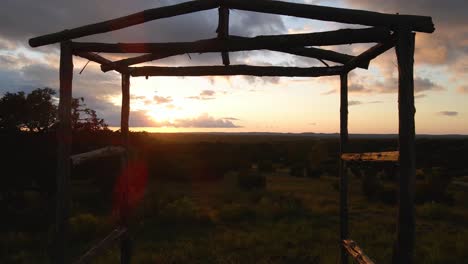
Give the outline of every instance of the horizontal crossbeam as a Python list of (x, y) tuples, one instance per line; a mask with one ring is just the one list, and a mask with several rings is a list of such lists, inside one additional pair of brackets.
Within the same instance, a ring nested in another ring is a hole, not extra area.
[(92, 52), (115, 53), (196, 53), (231, 51), (238, 51), (268, 49), (301, 47), (308, 46), (318, 46), (339, 45), (359, 43), (382, 43), (390, 40), (392, 35), (389, 30), (377, 28), (367, 28), (363, 29), (344, 29), (333, 31), (314, 33), (258, 36), (250, 38), (231, 38), (227, 40), (217, 39), (210, 39), (191, 42), (153, 43), (118, 43), (114, 44), (108, 43), (97, 43), (73, 42), (73, 50), (76, 52)]
[(206, 66), (184, 67), (162, 67), (150, 66), (130, 68), (131, 76), (137, 77), (140, 76), (217, 76), (215, 75), (224, 76), (239, 75), (262, 76), (308, 77), (332, 76), (341, 74), (343, 67), (313, 67), (309, 68), (287, 67), (259, 66), (237, 65), (232, 65), (230, 66)]
[(91, 35), (109, 32), (140, 24), (154, 20), (176, 16), (215, 8), (219, 6), (219, 2), (215, 0), (197, 0), (174, 5), (150, 9), (119, 18), (75, 28), (33, 38), (29, 40), (30, 47), (37, 47), (50, 44), (57, 43), (62, 41), (74, 39)]
[(30, 39), (29, 42), (30, 46), (35, 47), (51, 44), (96, 34), (108, 32), (140, 24), (154, 20), (186, 14), (220, 7), (259, 12), (329, 21), (344, 23), (365, 25), (375, 27), (383, 27), (395, 30), (403, 26), (410, 30), (431, 33), (435, 30), (431, 17), (423, 16), (389, 14), (367, 11), (310, 5), (276, 1), (264, 0), (197, 0), (179, 4), (151, 9), (114, 19), (41, 36)]
[[(338, 63), (345, 64), (353, 60), (355, 57), (350, 55), (328, 50), (310, 47), (296, 47), (294, 48), (273, 48), (269, 50), (291, 54), (304, 57), (313, 58), (321, 60), (325, 60)], [(101, 69), (104, 73), (114, 69), (121, 68), (125, 68), (132, 65), (153, 61), (169, 57), (187, 53), (187, 52), (180, 53), (178, 52), (165, 52), (167, 53), (146, 54), (113, 62), (106, 64), (101, 64)], [(369, 61), (360, 61), (358, 67), (365, 69), (367, 69), (369, 65)], [(238, 37), (237, 38), (245, 39), (246, 38)]]
[(358, 153), (345, 153), (341, 155), (341, 159), (345, 161), (358, 162), (398, 162), (399, 160), (399, 151), (390, 151), (388, 152), (380, 152)]
[(290, 16), (342, 23), (355, 24), (377, 27), (384, 27), (396, 30), (402, 26), (411, 30), (416, 31), (430, 33), (434, 32), (435, 28), (431, 17), (425, 16), (390, 14), (359, 10), (348, 9), (304, 4), (299, 4), (279, 1), (259, 0), (221, 0), (223, 6), (234, 9), (258, 12)]

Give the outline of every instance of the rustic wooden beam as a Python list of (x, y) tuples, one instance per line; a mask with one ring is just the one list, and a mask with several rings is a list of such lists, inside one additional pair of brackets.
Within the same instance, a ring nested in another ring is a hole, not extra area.
[(387, 152), (380, 152), (358, 153), (344, 153), (341, 155), (341, 159), (345, 161), (354, 162), (391, 162), (395, 163), (399, 161), (399, 152), (397, 151), (389, 151)]
[(58, 144), (57, 159), (57, 173), (56, 212), (54, 236), (54, 258), (53, 262), (62, 264), (67, 262), (66, 250), (67, 248), (67, 235), (69, 210), (70, 190), (70, 175), (71, 165), (70, 161), (72, 134), (71, 115), (72, 93), (73, 65), (73, 59), (71, 42), (61, 42), (60, 69), (60, 96), (58, 112), (58, 117), (59, 125), (57, 135)]
[(131, 68), (131, 73), (132, 77), (145, 76), (222, 76), (243, 75), (260, 76), (309, 77), (331, 76), (340, 74), (343, 68), (338, 66), (332, 67), (312, 67), (308, 68), (288, 67), (262, 66), (234, 65), (229, 66), (205, 66), (183, 67), (164, 67), (150, 66)]
[(414, 259), (415, 229), (415, 218), (414, 197), (416, 166), (415, 141), (415, 113), (416, 111), (414, 101), (414, 64), (415, 34), (407, 29), (401, 29), (397, 34), (396, 52), (397, 56), (399, 76), (398, 102), (399, 110), (399, 156), (400, 174), (398, 180), (398, 212), (397, 237), (396, 244), (394, 248), (393, 263), (402, 263), (404, 264), (413, 263)]
[(108, 157), (116, 156), (120, 156), (121, 155), (126, 151), (125, 148), (118, 146), (109, 146), (104, 148), (103, 148), (92, 151), (71, 156), (71, 161), (73, 166), (77, 166), (92, 160)]
[[(310, 47), (296, 47), (294, 48), (279, 48), (269, 49), (269, 50), (286, 53), (299, 56), (318, 59), (325, 60), (338, 63), (345, 64), (349, 62), (356, 57), (347, 54), (339, 53), (334, 51)], [(146, 54), (138, 56), (131, 58), (121, 60), (106, 64), (101, 64), (101, 69), (104, 73), (117, 68), (126, 68), (132, 65), (137, 64), (143, 63), (173, 56), (183, 54), (178, 52), (171, 53), (166, 53)], [(360, 61), (358, 67), (360, 68), (367, 69), (369, 65), (369, 61)], [(244, 39), (243, 37), (231, 36), (229, 38), (240, 38)]]
[(120, 43), (116, 44), (104, 43), (91, 43), (73, 42), (74, 51), (81, 52), (128, 53), (161, 53), (165, 54), (174, 52), (183, 53), (202, 53), (211, 52), (234, 51), (257, 50), (261, 49), (288, 48), (310, 46), (340, 45), (358, 43), (380, 43), (388, 41), (391, 37), (391, 33), (389, 30), (377, 28), (367, 28), (363, 29), (344, 29), (325, 32), (297, 34), (276, 35), (258, 36), (250, 38), (239, 39), (231, 38), (227, 40), (213, 39), (201, 40), (193, 42), (152, 43)]
[(431, 17), (422, 16), (391, 14), (387, 14), (375, 12), (322, 6), (292, 3), (286, 2), (266, 0), (221, 0), (222, 5), (231, 9), (235, 9), (258, 12), (290, 16), (328, 21), (344, 23), (365, 25), (375, 27), (383, 27), (396, 29), (400, 26), (407, 26), (411, 30), (422, 32), (431, 33), (435, 30)]
[[(73, 54), (82, 58), (87, 59), (91, 61), (95, 62), (101, 65), (101, 68), (103, 64), (104, 65), (112, 64), (113, 62), (95, 53), (89, 52), (76, 52)], [(128, 71), (128, 67), (122, 66), (118, 66), (111, 70), (115, 70), (121, 73), (129, 72)]]
[(365, 63), (370, 63), (370, 61), (376, 58), (382, 54), (389, 50), (395, 46), (395, 42), (394, 40), (383, 43), (380, 43), (372, 47), (353, 59), (348, 62), (345, 66), (345, 70), (349, 72), (350, 71), (358, 67), (364, 62)]
[[(218, 38), (224, 40), (228, 39), (229, 35), (229, 9), (224, 7), (220, 7), (219, 10), (219, 19), (217, 32), (218, 34)], [(227, 52), (223, 52), (221, 53), (222, 57), (223, 65), (227, 66), (230, 64), (229, 53)]]
[(95, 258), (100, 255), (104, 253), (105, 251), (111, 247), (127, 232), (125, 228), (120, 227), (114, 230), (107, 236), (79, 258), (78, 260), (73, 263), (76, 264), (85, 264), (92, 263)]
[(343, 240), (342, 243), (343, 246), (350, 256), (352, 256), (357, 263), (362, 264), (374, 264), (374, 263), (364, 252), (357, 244), (357, 243), (352, 240)]
[[(344, 71), (340, 76), (340, 153), (344, 153), (347, 150), (348, 136), (348, 74)], [(340, 159), (340, 168), (339, 172), (340, 176), (340, 241), (348, 239), (348, 178), (346, 166), (344, 161)], [(342, 264), (347, 264), (348, 260), (346, 252), (344, 248), (341, 248), (341, 255), (340, 259)]]
[[(120, 223), (129, 231), (130, 203), (129, 199), (130, 187), (130, 171), (128, 171), (129, 133), (130, 98), (130, 74), (126, 73), (122, 75), (122, 97), (121, 120), (121, 136), (122, 144), (125, 149), (124, 155), (122, 157), (122, 177), (124, 177), (123, 181), (125, 185), (123, 189), (124, 192), (120, 212)], [(122, 264), (129, 264), (132, 256), (132, 242), (128, 231), (122, 238), (120, 245), (120, 258)]]
[(219, 6), (219, 2), (215, 0), (197, 0), (179, 4), (151, 9), (115, 19), (105, 21), (59, 32), (41, 36), (30, 39), (29, 43), (32, 48), (55, 43), (66, 40), (69, 40), (86, 36), (108, 32), (140, 24), (154, 20), (176, 16), (201, 11), (216, 8)]

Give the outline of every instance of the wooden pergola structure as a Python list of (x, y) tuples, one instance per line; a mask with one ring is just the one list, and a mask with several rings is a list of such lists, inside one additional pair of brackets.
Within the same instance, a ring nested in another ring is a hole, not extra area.
[[(59, 119), (56, 218), (54, 237), (55, 253), (53, 262), (58, 263), (68, 262), (66, 233), (70, 193), (69, 180), (71, 167), (93, 157), (117, 154), (123, 155), (124, 167), (127, 161), (130, 105), (130, 77), (145, 76), (197, 76), (230, 75), (313, 77), (339, 75), (341, 80), (340, 140), (341, 148), (340, 183), (340, 231), (341, 263), (348, 263), (348, 254), (360, 263), (373, 263), (349, 237), (348, 226), (348, 182), (345, 166), (346, 161), (399, 162), (397, 232), (394, 250), (393, 263), (413, 263), (415, 236), (414, 195), (415, 169), (415, 145), (414, 64), (415, 32), (433, 33), (435, 29), (431, 17), (393, 14), (264, 0), (197, 0), (179, 4), (151, 9), (119, 18), (29, 39), (30, 46), (35, 47), (61, 42)], [(356, 68), (368, 68), (370, 61), (393, 47), (396, 48), (399, 76), (398, 102), (399, 118), (399, 151), (390, 153), (346, 154), (348, 139), (348, 73)], [(122, 102), (121, 121), (122, 147), (112, 147), (78, 155), (71, 156), (71, 111), (73, 68), (73, 55), (99, 63), (103, 72), (114, 70), (122, 74)], [(77, 38), (116, 30), (151, 21), (215, 8), (219, 8), (219, 24), (216, 38), (189, 42), (157, 43), (87, 43), (71, 41)], [(229, 34), (229, 9), (259, 12), (366, 26), (359, 29), (344, 29), (326, 32), (248, 37), (233, 36)], [(318, 59), (326, 66), (309, 68), (264, 66), (230, 65), (229, 51), (269, 50)], [(221, 52), (222, 66), (177, 67), (131, 67), (137, 64), (188, 53)], [(121, 240), (121, 263), (130, 263), (131, 245), (128, 233), (128, 216), (125, 204), (121, 210), (120, 226), (100, 243), (80, 258), (76, 263), (85, 263), (114, 241)], [(372, 47), (356, 57), (316, 47), (355, 43), (377, 43)], [(142, 53), (145, 54), (113, 62), (95, 53)], [(325, 61), (337, 63), (341, 66), (329, 66)]]

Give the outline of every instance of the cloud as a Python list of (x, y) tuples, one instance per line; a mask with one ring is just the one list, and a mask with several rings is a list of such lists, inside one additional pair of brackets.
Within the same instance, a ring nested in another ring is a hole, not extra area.
[(180, 119), (175, 121), (173, 125), (173, 126), (177, 127), (194, 128), (239, 128), (240, 126), (235, 125), (231, 120), (223, 119), (222, 118), (218, 119), (212, 117), (207, 114), (203, 114), (198, 117), (190, 119)]
[(216, 92), (212, 90), (202, 90), (204, 91), (200, 92), (198, 96), (193, 96), (187, 97), (188, 99), (201, 100), (211, 100), (215, 99), (214, 95), (215, 97)]
[(216, 92), (212, 90), (205, 90), (201, 92), (200, 95), (200, 96), (207, 97), (214, 96)]
[(460, 93), (464, 94), (468, 94), (468, 85), (464, 86), (461, 86), (457, 87), (457, 92)]
[(357, 101), (349, 101), (348, 104), (348, 106), (353, 106), (365, 104), (375, 104), (382, 103), (382, 101), (371, 101), (367, 102)]
[(240, 119), (232, 117), (225, 117), (221, 119), (227, 120), (234, 121), (239, 121)]
[(436, 113), (439, 115), (452, 117), (460, 115), (459, 114), (459, 112), (453, 111), (443, 111)]
[(165, 104), (173, 102), (173, 100), (170, 96), (168, 97), (158, 96), (154, 96), (153, 99), (157, 104)]

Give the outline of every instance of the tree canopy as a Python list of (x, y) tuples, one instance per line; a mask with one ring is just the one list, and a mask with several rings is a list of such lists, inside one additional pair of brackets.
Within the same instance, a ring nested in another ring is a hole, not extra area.
[[(0, 98), (0, 131), (15, 132), (23, 131), (34, 132), (45, 132), (54, 130), (58, 121), (57, 116), (58, 109), (56, 104), (55, 91), (47, 87), (33, 90), (29, 95), (24, 92), (10, 93), (9, 92)], [(88, 108), (84, 102), (84, 98), (74, 98), (72, 104), (72, 127), (74, 131), (91, 131), (104, 130), (108, 129), (108, 125), (105, 123), (104, 119), (98, 118), (95, 110)]]

